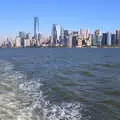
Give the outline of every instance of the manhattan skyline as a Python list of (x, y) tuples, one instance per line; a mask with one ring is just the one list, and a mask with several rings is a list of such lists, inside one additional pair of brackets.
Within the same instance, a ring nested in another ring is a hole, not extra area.
[(77, 30), (81, 28), (84, 29), (90, 28), (93, 31), (98, 28), (102, 30), (103, 32), (105, 31), (109, 31), (113, 32), (115, 30), (120, 28), (120, 20), (119, 7), (120, 1), (118, 0), (110, 0), (112, 1), (106, 0), (85, 0), (87, 1), (81, 0), (73, 0), (75, 1), (69, 0), (65, 0), (67, 1), (61, 0), (50, 0), (52, 1), (46, 0), (33, 0), (29, 1), (19, 0), (18, 1), (14, 0), (5, 0), (0, 2), (1, 3), (0, 12), (1, 17), (0, 18), (0, 25), (1, 27), (0, 32), (0, 36), (15, 36), (18, 31), (24, 31), (33, 33), (33, 23), (32, 21), (33, 17), (38, 16), (40, 20), (40, 30), (43, 34), (50, 35), (51, 33), (52, 24), (57, 23), (55, 24), (60, 24), (65, 27), (64, 28), (72, 30)]

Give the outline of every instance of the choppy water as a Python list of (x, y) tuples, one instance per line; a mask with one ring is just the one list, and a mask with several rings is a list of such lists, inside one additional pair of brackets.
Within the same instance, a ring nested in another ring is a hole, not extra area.
[(120, 120), (120, 59), (119, 52), (120, 54), (120, 49), (0, 49), (0, 120)]

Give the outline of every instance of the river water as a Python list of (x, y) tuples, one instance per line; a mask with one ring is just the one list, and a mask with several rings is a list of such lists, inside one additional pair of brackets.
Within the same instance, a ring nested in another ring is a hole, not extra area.
[(120, 49), (55, 49), (41, 49), (0, 49), (0, 120), (120, 120)]

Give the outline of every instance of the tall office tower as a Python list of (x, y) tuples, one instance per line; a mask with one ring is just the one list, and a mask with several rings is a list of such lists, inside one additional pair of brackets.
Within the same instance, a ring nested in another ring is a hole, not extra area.
[(56, 25), (54, 23), (52, 29), (51, 41), (51, 45), (54, 46), (57, 44), (57, 32)]
[(107, 45), (110, 46), (111, 46), (111, 33), (109, 31), (107, 34)]
[(116, 45), (117, 43), (116, 38), (116, 34), (111, 34), (111, 43), (112, 45)]
[(69, 37), (69, 31), (68, 30), (64, 30), (64, 41), (63, 42), (64, 46), (66, 46), (67, 48)]
[(21, 47), (24, 47), (24, 40), (26, 37), (26, 33), (24, 32), (19, 32), (19, 35), (18, 36), (21, 40)]
[(76, 31), (73, 31), (72, 34), (73, 38), (72, 36), (72, 47), (74, 48), (78, 46), (78, 34), (80, 34)]
[(97, 46), (101, 46), (101, 43), (102, 39), (100, 30), (99, 29), (95, 31), (94, 40), (93, 41), (93, 45)]
[(61, 26), (61, 31), (60, 35), (61, 33), (60, 38), (60, 44), (64, 46), (64, 30)]
[(116, 37), (117, 45), (120, 45), (120, 30), (116, 30)]
[(103, 33), (102, 36), (102, 45), (105, 46), (107, 45), (107, 33)]
[(93, 38), (92, 43), (93, 46), (97, 46), (97, 43), (95, 34), (93, 34)]
[(38, 38), (39, 28), (39, 19), (40, 18), (36, 17), (34, 19), (34, 37), (37, 41)]
[(60, 25), (54, 24), (53, 25), (52, 32), (51, 45), (56, 46), (57, 44), (61, 44), (61, 39), (63, 32), (62, 34), (63, 30), (62, 32), (62, 27)]
[(62, 32), (61, 34), (62, 30), (62, 29), (61, 25), (56, 25), (57, 37), (57, 41), (59, 44), (61, 40), (61, 36)]

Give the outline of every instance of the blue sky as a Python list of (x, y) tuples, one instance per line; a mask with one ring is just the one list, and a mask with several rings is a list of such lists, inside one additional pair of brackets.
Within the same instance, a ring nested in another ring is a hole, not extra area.
[(38, 16), (40, 21), (40, 31), (45, 34), (49, 34), (51, 31), (52, 25), (53, 23), (60, 24), (65, 28), (68, 29), (73, 29), (71, 30), (77, 29), (84, 28), (82, 29), (89, 28), (93, 31), (98, 28), (99, 28), (103, 31), (112, 31), (120, 28), (120, 0), (0, 0), (0, 36), (3, 35), (14, 35), (19, 31), (33, 32), (33, 18), (34, 16)]

